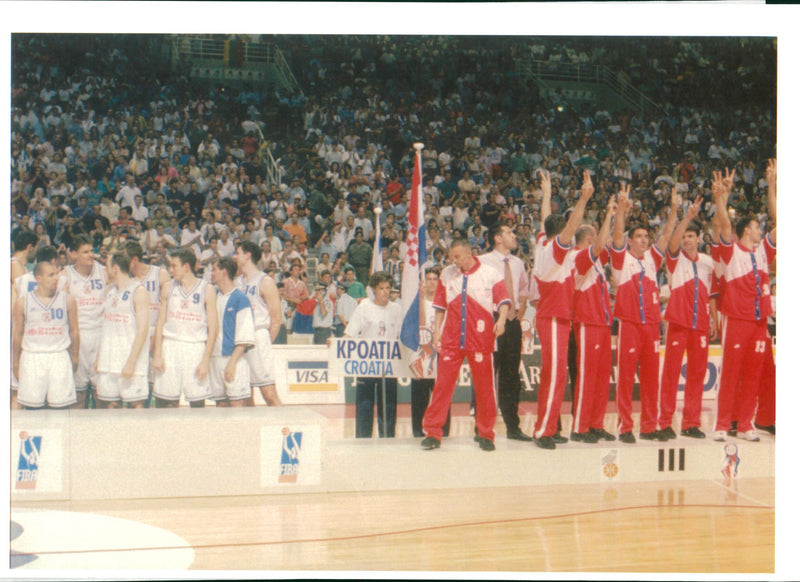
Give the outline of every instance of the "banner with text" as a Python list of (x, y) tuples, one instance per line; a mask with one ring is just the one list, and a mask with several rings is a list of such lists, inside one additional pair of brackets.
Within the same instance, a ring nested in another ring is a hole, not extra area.
[(331, 344), (329, 351), (329, 358), (330, 370), (333, 375), (344, 377), (412, 377), (407, 363), (402, 356), (399, 340), (362, 339), (358, 338), (335, 338)]

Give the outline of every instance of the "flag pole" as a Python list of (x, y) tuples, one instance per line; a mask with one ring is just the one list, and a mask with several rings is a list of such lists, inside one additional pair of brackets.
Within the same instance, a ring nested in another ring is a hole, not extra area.
[[(425, 269), (421, 263), (420, 265), (419, 280), (419, 324), (420, 330), (423, 328), (427, 320), (424, 305), (424, 293)], [(420, 168), (420, 174), (422, 167), (421, 152), (424, 147), (424, 144), (420, 142), (415, 142), (413, 146), (415, 150), (416, 162), (416, 167)], [(422, 189), (422, 176), (420, 176), (420, 181), (419, 188)], [(424, 223), (425, 219), (423, 211), (422, 222)], [(412, 192), (412, 196), (416, 196), (417, 192)], [(419, 196), (419, 200), (422, 200), (422, 196)]]

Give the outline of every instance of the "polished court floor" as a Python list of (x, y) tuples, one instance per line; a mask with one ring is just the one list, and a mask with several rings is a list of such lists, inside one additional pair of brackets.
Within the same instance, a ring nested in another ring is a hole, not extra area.
[[(176, 533), (195, 550), (190, 568), (204, 570), (240, 570), (433, 571), (768, 573), (774, 569), (774, 479), (751, 479), (728, 484), (716, 481), (504, 488), (491, 491), (483, 489), (456, 489), (432, 492), (376, 492), (112, 501), (28, 503), (20, 507), (96, 514), (138, 522)], [(48, 557), (68, 558), (73, 567), (90, 568), (101, 547), (85, 547), (60, 556), (58, 543), (34, 551), (44, 562)], [(128, 553), (155, 549), (141, 539)]]

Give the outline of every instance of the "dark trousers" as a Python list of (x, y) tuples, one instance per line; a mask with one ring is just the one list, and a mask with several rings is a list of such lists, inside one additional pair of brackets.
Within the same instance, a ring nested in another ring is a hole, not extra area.
[[(397, 378), (380, 378), (358, 377), (356, 381), (356, 438), (371, 438), (373, 430), (374, 408), (377, 402), (378, 428), (380, 437), (395, 437), (397, 398)], [(385, 383), (386, 403), (386, 426), (384, 426), (384, 408), (382, 379)]]
[(336, 321), (338, 322), (334, 324), (332, 328), (333, 332), (333, 336), (337, 338), (343, 337), (345, 326), (346, 325), (342, 324), (339, 320)]
[[(430, 400), (435, 381), (434, 379), (411, 379), (411, 415), (413, 436), (417, 437), (421, 437), (425, 436), (422, 427), (422, 420)], [(443, 426), (443, 436), (449, 436), (450, 422), (451, 420), (450, 411), (448, 410), (447, 420)]]
[(332, 331), (330, 327), (315, 327), (314, 330), (313, 343), (316, 345), (325, 345), (328, 338), (331, 337)]
[(520, 420), (518, 414), (518, 407), (520, 399), (521, 383), (519, 371), (521, 356), (521, 350), (522, 334), (520, 322), (517, 318), (506, 322), (505, 332), (497, 338), (497, 349), (494, 353), (494, 367), (497, 378), (498, 403), (508, 434), (519, 430)]
[(278, 333), (272, 345), (283, 345), (287, 344), (287, 332), (286, 325), (282, 324)]

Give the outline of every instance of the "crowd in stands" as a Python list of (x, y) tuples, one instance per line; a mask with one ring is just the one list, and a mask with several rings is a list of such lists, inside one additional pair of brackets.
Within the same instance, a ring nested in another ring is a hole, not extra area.
[[(597, 191), (584, 220), (600, 227), (607, 198), (625, 181), (631, 183), (637, 222), (648, 224), (655, 235), (666, 219), (672, 187), (677, 187), (687, 206), (697, 197), (704, 198), (699, 218), (708, 234), (714, 207), (710, 192), (712, 170), (736, 169), (736, 181), (730, 203), (737, 213), (753, 212), (767, 232), (771, 227), (765, 201), (765, 161), (776, 154), (776, 50), (774, 38), (705, 38), (288, 36), (260, 37), (282, 49), (304, 93), (292, 96), (264, 86), (224, 87), (192, 80), (184, 68), (172, 73), (161, 49), (170, 38), (147, 35), (22, 35), (12, 36), (11, 235), (23, 228), (36, 232), (40, 245), (56, 245), (65, 264), (71, 236), (88, 234), (101, 261), (130, 238), (140, 240), (151, 262), (162, 265), (170, 248), (191, 247), (209, 277), (212, 260), (235, 252), (235, 241), (252, 240), (263, 247), (261, 267), (280, 283), (298, 277), (312, 287), (325, 271), (360, 294), (367, 281), (374, 237), (380, 237), (385, 266), (399, 289), (413, 164), (413, 142), (423, 142), (425, 216), (429, 227), (429, 264), (445, 264), (447, 247), (454, 238), (467, 238), (477, 253), (486, 249), (486, 228), (497, 220), (507, 221), (518, 235), (520, 256), (530, 264), (539, 222), (539, 169), (548, 169), (553, 179), (553, 212), (565, 212), (579, 195), (583, 169), (590, 169)], [(543, 94), (515, 66), (527, 59), (606, 66), (650, 95), (664, 112), (654, 116), (627, 109), (610, 112), (595, 104), (560, 101), (558, 95)], [(279, 183), (269, 180), (267, 149), (279, 167)], [(376, 229), (374, 207), (382, 207), (380, 231)], [(284, 309), (288, 324), (298, 300)]]

